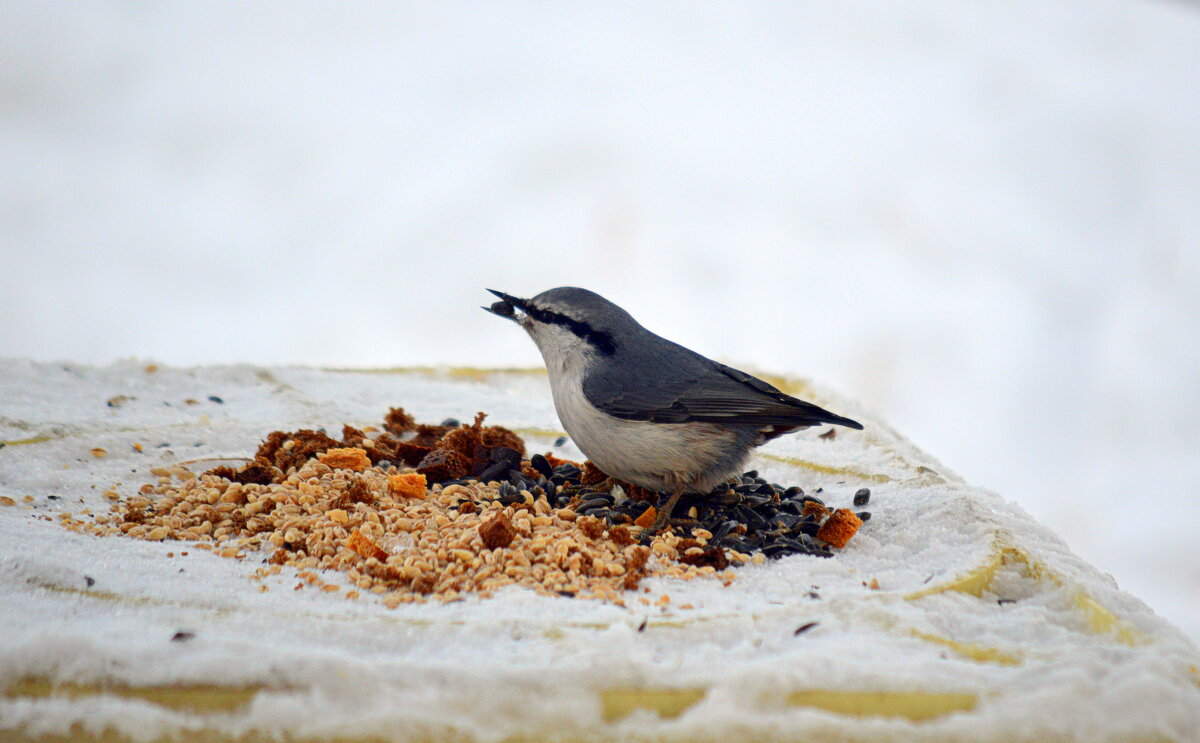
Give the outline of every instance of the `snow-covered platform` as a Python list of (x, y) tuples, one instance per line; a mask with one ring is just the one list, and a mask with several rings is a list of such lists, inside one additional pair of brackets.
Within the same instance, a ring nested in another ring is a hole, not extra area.
[[(229, 560), (182, 543), (85, 536), (60, 527), (60, 513), (106, 512), (109, 487), (127, 495), (153, 479), (150, 468), (202, 459), (245, 456), (269, 430), (376, 424), (388, 406), (402, 405), (421, 420), (468, 419), (478, 410), (525, 435), (534, 451), (549, 451), (560, 434), (544, 374), (528, 371), (413, 369), (377, 372), (247, 367), (176, 369), (131, 362), (105, 368), (0, 360), (0, 459), (0, 525), (0, 740), (570, 740), (1104, 741), (1200, 740), (1200, 655), (1189, 641), (1006, 499), (970, 486), (863, 409), (801, 382), (772, 379), (786, 389), (863, 422), (867, 429), (819, 439), (817, 429), (781, 438), (761, 449), (753, 464), (770, 480), (823, 491), (830, 505), (847, 505), (856, 489), (870, 487), (872, 519), (833, 559), (796, 556), (738, 569), (735, 582), (653, 580), (625, 606), (510, 591), (492, 599), (386, 607), (371, 597), (350, 602), (336, 594), (292, 590), (297, 578), (285, 572), (260, 584), (250, 579), (259, 559)], [(555, 452), (579, 457), (569, 443)]]

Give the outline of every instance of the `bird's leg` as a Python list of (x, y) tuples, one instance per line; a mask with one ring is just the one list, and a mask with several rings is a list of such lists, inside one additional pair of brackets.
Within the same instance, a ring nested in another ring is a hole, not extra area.
[(681, 497), (685, 486), (681, 481), (676, 487), (674, 492), (669, 498), (666, 504), (660, 509), (654, 522), (649, 530), (650, 535), (656, 534), (666, 525), (675, 506)]

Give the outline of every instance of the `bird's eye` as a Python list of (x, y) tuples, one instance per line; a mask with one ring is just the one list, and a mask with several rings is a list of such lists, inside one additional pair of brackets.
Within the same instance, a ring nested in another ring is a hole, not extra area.
[(514, 316), (514, 309), (513, 305), (506, 301), (497, 301), (491, 305), (491, 311), (499, 315), (510, 317)]

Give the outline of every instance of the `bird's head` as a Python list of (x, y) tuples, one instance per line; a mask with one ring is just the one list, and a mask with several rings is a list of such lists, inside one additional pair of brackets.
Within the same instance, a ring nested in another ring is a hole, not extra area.
[(501, 299), (484, 310), (514, 321), (526, 330), (539, 348), (549, 367), (584, 359), (592, 355), (608, 356), (614, 354), (622, 343), (641, 327), (630, 315), (618, 306), (591, 291), (574, 287), (559, 287), (541, 293), (529, 299), (523, 299), (495, 290), (487, 290)]

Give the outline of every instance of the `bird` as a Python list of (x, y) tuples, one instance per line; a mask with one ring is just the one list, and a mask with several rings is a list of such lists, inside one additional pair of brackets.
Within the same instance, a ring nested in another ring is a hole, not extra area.
[(529, 334), (545, 361), (556, 413), (567, 433), (589, 460), (610, 477), (669, 495), (648, 531), (658, 533), (669, 521), (672, 512), (683, 493), (706, 493), (742, 470), (753, 449), (781, 435), (816, 425), (831, 424), (862, 430), (862, 424), (789, 395), (757, 377), (718, 362), (649, 331), (621, 307), (588, 289), (558, 286), (526, 299), (488, 288), (500, 300), (482, 309), (515, 322)]

